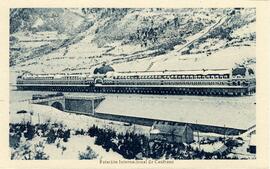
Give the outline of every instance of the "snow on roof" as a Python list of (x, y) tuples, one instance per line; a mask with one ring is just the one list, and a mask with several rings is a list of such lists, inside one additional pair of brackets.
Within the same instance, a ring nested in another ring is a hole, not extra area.
[(114, 69), (109, 65), (103, 65), (102, 67), (96, 68), (95, 68), (93, 73), (95, 74), (99, 74), (97, 73), (102, 74), (106, 74), (108, 72), (114, 71)]
[(150, 132), (150, 134), (157, 134), (161, 133), (159, 129), (152, 129)]
[(66, 76), (71, 77), (88, 77), (86, 76), (88, 75), (79, 73), (75, 74), (68, 74), (64, 73), (52, 74), (31, 74), (27, 73), (29, 74), (24, 74), (23, 77), (35, 77), (33, 78), (38, 77), (42, 77), (40, 78), (45, 77), (53, 77), (55, 78), (68, 77)]
[(201, 149), (202, 149), (206, 152), (212, 153), (215, 152), (222, 152), (226, 151), (227, 147), (221, 142), (216, 142), (216, 143), (209, 145), (211, 144), (202, 144), (200, 145)]
[(151, 134), (172, 134), (182, 136), (185, 131), (187, 126), (179, 126), (171, 125), (163, 124), (159, 124), (155, 123), (153, 126), (153, 130), (150, 131)]
[(40, 18), (38, 18), (34, 23), (32, 27), (32, 28), (36, 28), (43, 25), (44, 23), (42, 19)]
[(173, 96), (135, 95), (127, 95), (123, 94), (119, 95), (113, 95), (107, 94), (105, 100), (100, 104), (96, 110), (97, 112), (120, 115), (129, 116), (142, 117), (147, 118), (182, 122), (204, 124), (208, 125), (212, 125), (224, 127), (224, 126), (229, 127), (240, 129), (246, 129), (254, 124), (255, 124), (256, 105), (254, 104), (255, 100), (255, 96), (249, 97), (228, 98), (213, 97), (201, 96), (203, 97), (189, 96)]
[(117, 72), (113, 75), (123, 76), (124, 75), (128, 76), (141, 75), (175, 75), (189, 75), (200, 74), (204, 75), (211, 74), (230, 74), (231, 70), (227, 69), (203, 69), (201, 70), (172, 70), (166, 71), (168, 70), (162, 71), (139, 71), (121, 72)]

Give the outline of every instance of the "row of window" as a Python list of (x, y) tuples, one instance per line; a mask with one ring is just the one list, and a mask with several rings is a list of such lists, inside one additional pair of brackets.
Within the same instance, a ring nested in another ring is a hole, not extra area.
[(74, 76), (67, 76), (60, 79), (71, 80), (81, 80), (86, 79), (84, 77)]
[(222, 75), (155, 75), (141, 76), (137, 75), (133, 76), (116, 76), (112, 78), (114, 79), (224, 79), (229, 78), (229, 74), (224, 74)]
[[(55, 78), (53, 77), (27, 77), (22, 79), (26, 80), (51, 80)], [(85, 77), (73, 76), (66, 76), (59, 79), (66, 80), (81, 80), (85, 79)]]
[[(225, 79), (229, 78), (229, 74), (217, 75), (217, 74), (215, 75), (153, 75), (141, 76), (137, 75), (133, 76), (114, 76), (113, 79)], [(61, 79), (66, 80), (81, 80), (85, 79), (84, 77), (74, 76), (66, 76), (61, 78)], [(54, 79), (54, 77), (28, 77), (23, 79), (30, 80), (43, 80)]]
[[(161, 85), (159, 84), (168, 85), (226, 85), (229, 83), (226, 81), (162, 81), (164, 82), (158, 81), (147, 81), (149, 82), (141, 81), (135, 81), (137, 82), (131, 81), (117, 81), (119, 80), (111, 81), (105, 80), (104, 83), (107, 84), (116, 84), (135, 85)], [(21, 80), (17, 81), (17, 84), (86, 84), (90, 82), (88, 81), (61, 81), (49, 80), (45, 81), (29, 80)], [(236, 81), (234, 81), (229, 84), (237, 86), (240, 85), (247, 85), (251, 82)]]
[(40, 81), (32, 80), (29, 80), (25, 81), (17, 81), (17, 84), (85, 84), (88, 82), (84, 81)]
[[(224, 82), (162, 82), (164, 83), (156, 82), (149, 82), (145, 83), (141, 82), (133, 83), (135, 82), (124, 82), (114, 81), (116, 82), (109, 81), (105, 81), (105, 84), (117, 84), (134, 85), (157, 85), (161, 84), (168, 85), (224, 85), (228, 83)], [(76, 81), (68, 82), (68, 83), (65, 81), (43, 81), (42, 84), (83, 84), (87, 84), (87, 82), (83, 81)], [(16, 83), (21, 84), (41, 84), (39, 81), (19, 81)]]
[(26, 77), (22, 79), (29, 80), (43, 80), (54, 79), (54, 77)]
[(164, 83), (156, 82), (135, 82), (137, 83), (131, 82), (115, 81), (116, 82), (105, 81), (105, 84), (112, 84), (116, 83), (114, 84), (130, 85), (161, 85), (159, 84), (166, 85), (227, 85), (227, 82), (193, 82), (195, 81), (191, 82), (162, 82)]

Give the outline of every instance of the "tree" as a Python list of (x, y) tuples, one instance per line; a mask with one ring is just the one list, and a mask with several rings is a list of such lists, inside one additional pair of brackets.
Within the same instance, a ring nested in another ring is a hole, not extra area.
[(65, 131), (63, 137), (63, 141), (66, 142), (68, 141), (68, 138), (70, 138), (70, 129), (69, 129)]
[(178, 27), (179, 27), (179, 21), (177, 16), (175, 19), (174, 17), (174, 24), (175, 28)]
[(29, 123), (27, 123), (26, 128), (26, 133), (24, 135), (27, 140), (32, 140), (35, 134), (35, 127), (33, 126)]
[(98, 154), (97, 154), (92, 150), (90, 146), (87, 146), (86, 151), (81, 153), (79, 151), (79, 159), (82, 160), (86, 160), (93, 159), (97, 158)]
[(56, 135), (54, 130), (52, 129), (50, 129), (49, 133), (47, 135), (47, 143), (50, 144), (54, 143), (56, 139)]
[(36, 144), (35, 147), (35, 152), (34, 159), (37, 160), (48, 160), (49, 158), (49, 156), (44, 153), (44, 148), (45, 148), (42, 142), (39, 142), (39, 144)]
[(14, 160), (14, 159), (19, 160), (29, 160), (33, 159), (34, 154), (33, 153), (30, 149), (31, 145), (30, 146), (29, 142), (20, 142), (20, 146), (17, 149), (17, 150), (11, 153), (11, 159)]

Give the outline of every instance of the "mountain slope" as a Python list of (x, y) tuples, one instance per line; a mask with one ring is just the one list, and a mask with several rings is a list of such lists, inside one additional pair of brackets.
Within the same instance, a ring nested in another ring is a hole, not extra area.
[[(11, 11), (10, 16), (11, 23), (10, 54), (10, 65), (15, 72), (28, 71), (39, 73), (80, 72), (91, 73), (94, 68), (105, 62), (112, 65), (117, 70), (145, 70), (196, 69), (218, 67), (229, 68), (235, 64), (248, 64), (255, 63), (256, 25), (256, 12), (254, 8), (236, 9), (211, 9), (187, 9), (142, 9), (85, 8), (81, 9), (15, 9)], [(234, 52), (229, 56), (226, 55), (231, 52)]]

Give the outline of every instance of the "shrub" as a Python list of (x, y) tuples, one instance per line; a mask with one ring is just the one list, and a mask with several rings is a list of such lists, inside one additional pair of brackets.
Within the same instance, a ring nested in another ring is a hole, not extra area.
[(88, 160), (97, 158), (98, 155), (92, 150), (90, 146), (87, 146), (86, 151), (81, 153), (79, 151), (79, 159), (82, 160)]
[(37, 160), (48, 160), (49, 158), (49, 156), (44, 153), (44, 146), (42, 142), (40, 142), (40, 143), (35, 145), (35, 152), (34, 159)]

